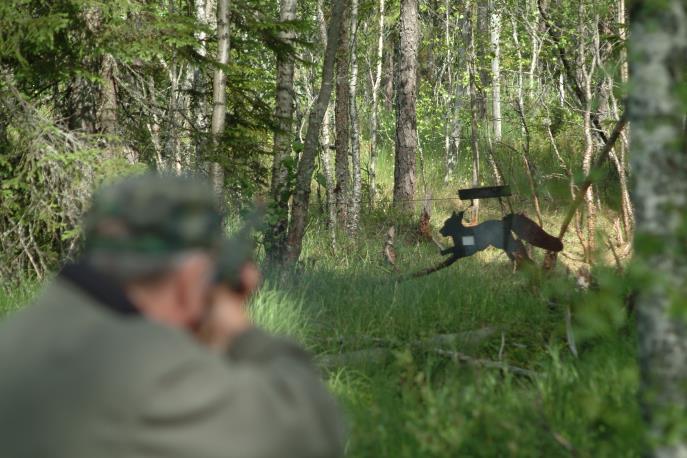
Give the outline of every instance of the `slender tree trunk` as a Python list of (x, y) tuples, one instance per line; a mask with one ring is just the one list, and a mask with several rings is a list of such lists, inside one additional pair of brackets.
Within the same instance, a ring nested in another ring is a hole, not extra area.
[(491, 22), (490, 33), (492, 52), (492, 111), (494, 140), (497, 145), (501, 142), (502, 132), (501, 109), (501, 93), (500, 49), (501, 15), (500, 9), (500, 5), (496, 5), (498, 0), (491, 0)]
[[(448, 81), (447, 89), (445, 98), (446, 112), (444, 127), (444, 138), (445, 168), (444, 183), (449, 183), (454, 165), (453, 157), (451, 155), (451, 126), (453, 121), (453, 106), (452, 99), (454, 86), (453, 75), (453, 60), (451, 26), (451, 4), (450, 0), (445, 0), (444, 35), (445, 55), (446, 53), (445, 61), (446, 73)], [(436, 78), (440, 82), (442, 78)]]
[(621, 68), (620, 74), (622, 83), (627, 84), (629, 77), (629, 65), (627, 51), (627, 28), (625, 0), (618, 0), (618, 19), (619, 31), (618, 35), (622, 43), (620, 52)]
[(347, 226), (350, 197), (349, 145), (350, 139), (350, 77), (349, 69), (350, 59), (349, 27), (350, 21), (350, 0), (345, 0), (344, 22), (340, 29), (339, 47), (337, 51), (336, 66), (335, 137), (335, 145), (336, 149), (335, 162), (336, 180), (335, 193), (338, 222), (343, 227)]
[[(205, 147), (207, 143), (204, 139), (207, 132), (207, 127), (205, 87), (206, 79), (200, 66), (196, 65), (193, 69), (192, 95), (191, 106), (191, 114), (194, 125), (194, 161), (197, 167), (201, 167), (205, 159)], [(202, 24), (207, 24), (208, 19), (207, 14), (206, 0), (195, 0), (196, 20)], [(205, 42), (207, 38), (205, 31), (197, 31), (196, 36), (198, 43), (196, 51), (201, 57), (206, 57), (207, 53), (207, 47)]]
[(337, 222), (336, 209), (334, 173), (330, 152), (330, 127), (332, 115), (331, 102), (326, 109), (322, 124), (321, 145), (321, 161), (325, 178), (325, 183), (327, 195), (327, 224), (330, 242), (330, 246), (334, 251), (336, 248), (336, 228)]
[[(213, 86), (213, 106), (211, 126), (211, 133), (213, 140), (215, 155), (219, 154), (218, 140), (224, 130), (226, 114), (226, 75), (223, 68), (217, 68), (214, 73)], [(217, 61), (220, 65), (227, 65), (230, 45), (229, 22), (230, 0), (217, 0), (217, 32), (218, 38)], [(222, 164), (217, 162), (212, 162), (210, 168), (210, 178), (216, 191), (219, 195), (223, 194), (224, 178), (224, 170)]]
[(669, 0), (661, 3), (645, 0), (634, 3), (632, 16), (630, 94), (628, 109), (632, 125), (632, 159), (634, 182), (633, 199), (636, 206), (636, 225), (635, 248), (636, 261), (648, 277), (637, 299), (637, 317), (641, 379), (640, 390), (645, 416), (650, 428), (650, 456), (668, 458), (687, 457), (687, 437), (684, 426), (684, 407), (687, 403), (687, 328), (684, 317), (687, 271), (687, 218), (687, 136), (684, 129), (684, 115), (687, 110), (684, 93), (687, 76), (687, 8), (683, 0)]
[(101, 78), (102, 82), (101, 86), (100, 105), (98, 113), (98, 118), (100, 130), (107, 135), (115, 135), (117, 128), (117, 101), (115, 81), (117, 66), (115, 59), (111, 54), (107, 53), (103, 57), (101, 65)]
[[(628, 174), (627, 160), (628, 140), (630, 133), (630, 126), (628, 126), (622, 136), (621, 141), (618, 146), (619, 156), (617, 162), (621, 179), (621, 189), (623, 205), (623, 220), (625, 231), (626, 239), (631, 240), (633, 235), (634, 227), (634, 211), (630, 199), (627, 182)], [(625, 0), (618, 0), (618, 22), (619, 30), (618, 35), (622, 43), (620, 54), (621, 63), (620, 80), (623, 88), (627, 87), (629, 76), (629, 72), (627, 50), (627, 26)], [(612, 89), (610, 95), (616, 119), (619, 118), (619, 110)]]
[(179, 85), (180, 75), (180, 67), (176, 62), (174, 56), (171, 61), (167, 64), (169, 83), (169, 91), (167, 105), (167, 117), (166, 128), (164, 132), (164, 157), (166, 164), (165, 168), (169, 171), (174, 170), (179, 174), (181, 166), (181, 161), (179, 149), (179, 123), (180, 105), (179, 101), (180, 95)]
[[(472, 172), (472, 186), (475, 187), (479, 186), (480, 167), (480, 156), (478, 140), (478, 107), (476, 77), (477, 79), (475, 44), (475, 32), (477, 17), (477, 5), (476, 0), (472, 0), (468, 8), (469, 14), (468, 53), (468, 69), (471, 110), (471, 146), (473, 163)], [(479, 211), (479, 200), (473, 201), (474, 213), (472, 222), (475, 222)]]
[[(277, 129), (274, 134), (274, 138), (271, 192), (274, 213), (270, 219), (270, 226), (266, 235), (266, 247), (268, 259), (272, 262), (283, 260), (286, 247), (286, 241), (288, 221), (288, 203), (290, 196), (290, 191), (288, 187), (288, 170), (285, 163), (291, 156), (291, 141), (292, 143), (294, 60), (291, 54), (280, 54), (277, 59), (276, 103), (275, 114)], [(280, 0), (280, 19), (282, 23), (295, 20), (297, 0)], [(287, 43), (291, 43), (295, 36), (294, 31), (280, 31), (280, 38)]]
[[(585, 104), (583, 108), (583, 115), (584, 125), (583, 130), (584, 134), (585, 146), (582, 166), (585, 176), (588, 176), (591, 170), (594, 148), (594, 141), (592, 131), (592, 79), (596, 68), (597, 62), (596, 54), (592, 57), (592, 61), (589, 69), (586, 68), (585, 61), (587, 56), (585, 40), (580, 40), (579, 51), (579, 57), (581, 64), (581, 69)], [(587, 242), (585, 248), (585, 257), (587, 262), (591, 264), (593, 261), (593, 256), (595, 248), (596, 228), (596, 206), (595, 201), (594, 186), (590, 185), (587, 189), (585, 195), (586, 221), (586, 234)], [(582, 22), (584, 15), (583, 5), (580, 3), (580, 32), (585, 31)], [(582, 32), (579, 36), (584, 36)]]
[(393, 201), (396, 207), (408, 212), (412, 211), (415, 192), (416, 178), (417, 123), (416, 115), (417, 77), (417, 60), (419, 40), (418, 5), (417, 0), (401, 0), (400, 6), (399, 35), (397, 50), (398, 61), (395, 66), (396, 109), (396, 134)]
[(350, 118), (350, 136), (352, 176), (352, 193), (350, 201), (350, 212), (348, 220), (348, 230), (349, 234), (354, 235), (358, 230), (360, 214), (362, 184), (361, 179), (360, 139), (357, 106), (356, 101), (358, 75), (357, 52), (358, 5), (358, 0), (350, 0), (351, 4), (351, 25), (350, 58), (351, 66), (350, 71), (349, 96), (350, 108), (349, 112)]
[[(631, 240), (634, 229), (634, 212), (631, 201), (628, 180), (628, 170), (626, 160), (626, 136), (627, 132), (623, 132), (618, 147), (619, 155), (616, 154), (615, 150), (611, 150), (610, 157), (615, 165), (619, 177), (619, 181), (621, 197), (621, 211), (626, 240)], [(612, 117), (616, 120), (620, 118), (620, 111), (615, 97), (613, 93), (613, 85), (611, 81), (609, 88), (609, 97)]]
[(372, 89), (372, 102), (370, 128), (370, 155), (368, 167), (368, 173), (370, 206), (374, 206), (376, 199), (376, 166), (378, 151), (378, 114), (379, 94), (381, 85), (383, 62), (384, 36), (385, 8), (385, 0), (379, 0), (379, 30), (376, 59), (376, 71)]
[[(321, 161), (325, 177), (325, 181), (327, 196), (327, 223), (330, 241), (330, 246), (333, 251), (336, 249), (336, 208), (334, 174), (330, 152), (330, 129), (332, 114), (332, 105), (331, 100), (328, 103), (323, 120), (321, 132)], [(317, 7), (317, 15), (320, 34), (324, 50), (327, 48), (327, 25), (324, 17), (323, 0), (318, 0)]]
[(331, 94), (334, 81), (334, 64), (338, 45), (344, 7), (344, 0), (335, 0), (332, 6), (332, 12), (327, 34), (327, 42), (323, 66), (322, 82), (318, 96), (310, 113), (304, 147), (298, 166), (296, 188), (292, 203), (291, 219), (289, 227), (287, 261), (296, 262), (300, 256), (308, 215), (308, 210), (314, 161), (317, 153), (322, 122)]
[[(446, 10), (445, 25), (445, 42), (447, 50), (448, 71), (449, 83), (449, 95), (452, 99), (451, 107), (447, 107), (447, 116), (445, 138), (445, 169), (444, 183), (447, 184), (451, 179), (459, 156), (461, 136), (461, 125), (459, 116), (462, 106), (464, 89), (461, 74), (454, 76), (454, 68), (458, 68), (465, 60), (463, 47), (460, 45), (456, 51), (455, 58), (456, 62), (453, 62), (452, 53), (453, 44), (451, 22), (451, 0), (446, 0), (445, 5)], [(460, 31), (460, 35), (464, 36), (464, 21), (460, 21), (456, 26)]]

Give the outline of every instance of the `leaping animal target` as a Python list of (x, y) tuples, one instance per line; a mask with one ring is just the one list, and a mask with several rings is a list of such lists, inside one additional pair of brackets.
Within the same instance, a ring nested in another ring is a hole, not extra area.
[(560, 239), (549, 234), (540, 226), (522, 213), (511, 213), (506, 215), (500, 220), (490, 220), (477, 224), (477, 213), (474, 201), (479, 199), (508, 197), (511, 195), (509, 186), (493, 186), (489, 187), (462, 189), (458, 192), (460, 200), (468, 200), (472, 202), (470, 206), (472, 223), (467, 226), (463, 224), (463, 217), (466, 211), (455, 212), (446, 220), (440, 231), (443, 236), (452, 238), (454, 246), (441, 250), (441, 255), (451, 255), (440, 263), (434, 266), (402, 276), (400, 280), (420, 277), (444, 269), (462, 258), (470, 256), (491, 246), (503, 250), (511, 260), (516, 261), (516, 265), (523, 261), (531, 261), (523, 243), (524, 240), (533, 246), (545, 249), (551, 252), (559, 252), (564, 248)]
[[(547, 233), (538, 225), (523, 214), (509, 214), (500, 220), (489, 220), (474, 226), (464, 226), (463, 221), (464, 211), (458, 213), (454, 212), (445, 222), (440, 232), (443, 236), (452, 238), (454, 246), (441, 251), (441, 255), (451, 255), (457, 259), (470, 256), (491, 246), (503, 250), (511, 260), (524, 259), (528, 256), (521, 239), (534, 246), (557, 252), (563, 250), (563, 244), (559, 239)], [(513, 235), (514, 233), (518, 238), (517, 240)]]

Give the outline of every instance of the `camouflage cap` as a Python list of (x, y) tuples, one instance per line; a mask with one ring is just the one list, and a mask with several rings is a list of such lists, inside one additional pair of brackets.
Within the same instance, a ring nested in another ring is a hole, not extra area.
[(147, 174), (127, 178), (101, 189), (94, 197), (92, 206), (86, 215), (84, 223), (85, 241), (85, 257), (94, 264), (123, 279), (138, 277), (161, 272), (174, 256), (186, 251), (196, 249), (217, 250), (223, 241), (223, 215), (217, 199), (209, 185), (202, 181), (188, 177), (169, 176), (156, 174)]

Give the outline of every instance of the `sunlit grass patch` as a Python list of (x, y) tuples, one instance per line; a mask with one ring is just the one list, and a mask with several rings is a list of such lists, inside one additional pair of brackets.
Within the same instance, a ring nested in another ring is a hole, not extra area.
[(27, 280), (9, 286), (0, 288), (0, 318), (19, 309), (24, 306), (34, 297), (38, 290), (41, 283), (36, 280)]

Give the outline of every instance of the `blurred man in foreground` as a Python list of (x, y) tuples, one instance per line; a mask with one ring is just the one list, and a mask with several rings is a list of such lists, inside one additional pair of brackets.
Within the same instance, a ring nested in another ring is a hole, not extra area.
[(148, 175), (127, 179), (98, 193), (85, 222), (86, 245), (82, 261), (65, 267), (34, 304), (0, 323), (0, 457), (104, 458), (109, 457), (241, 457), (326, 457), (342, 455), (343, 435), (338, 410), (303, 350), (288, 341), (273, 338), (250, 324), (244, 307), (259, 283), (259, 273), (250, 258), (245, 237), (227, 241), (223, 235), (222, 215), (208, 186), (188, 179)]

